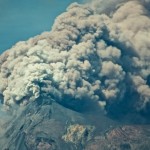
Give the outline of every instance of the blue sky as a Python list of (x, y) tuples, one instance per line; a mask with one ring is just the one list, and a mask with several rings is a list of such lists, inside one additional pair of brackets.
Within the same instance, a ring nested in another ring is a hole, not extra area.
[(0, 53), (9, 48), (13, 45), (18, 41), (23, 40), (27, 40), (28, 38), (41, 33), (41, 32), (50, 30), (55, 18), (61, 13), (65, 11), (66, 8), (70, 3), (75, 2), (81, 2), (81, 0), (0, 0)]

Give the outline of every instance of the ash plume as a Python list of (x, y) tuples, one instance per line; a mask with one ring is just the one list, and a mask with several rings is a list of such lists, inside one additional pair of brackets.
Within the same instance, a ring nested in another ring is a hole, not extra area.
[(138, 111), (149, 111), (150, 97), (150, 86), (148, 80), (150, 73), (150, 14), (147, 6), (150, 5), (150, 1), (143, 0), (118, 1), (118, 0), (106, 2), (101, 0), (98, 0), (91, 3), (81, 5), (76, 3), (71, 4), (64, 13), (57, 17), (51, 31), (43, 33), (26, 41), (19, 42), (0, 56), (0, 94), (3, 98), (4, 105), (11, 105), (15, 103), (23, 105), (37, 99), (42, 95), (50, 96), (59, 102), (65, 103), (68, 105), (72, 105), (75, 101), (80, 102), (88, 100), (97, 102), (104, 105), (109, 106), (124, 102), (128, 106), (131, 100), (131, 109)]

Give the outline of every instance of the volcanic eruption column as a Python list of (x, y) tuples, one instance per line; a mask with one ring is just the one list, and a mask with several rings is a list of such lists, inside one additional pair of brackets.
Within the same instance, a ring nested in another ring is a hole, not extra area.
[(135, 109), (137, 111), (149, 111), (150, 95), (150, 88), (147, 81), (150, 75), (150, 15), (148, 6), (150, 5), (150, 1), (134, 0), (127, 1), (123, 0), (119, 2), (110, 0), (108, 3), (101, 0), (96, 0), (82, 5), (75, 3), (71, 4), (64, 13), (59, 16), (56, 19), (51, 31), (43, 33), (26, 41), (19, 42), (10, 49), (4, 52), (0, 57), (0, 94), (3, 98), (3, 104), (10, 106), (15, 103), (23, 105), (35, 100), (41, 96), (50, 96), (60, 103), (63, 103), (68, 105), (75, 101), (80, 102), (87, 100), (96, 101), (107, 106), (114, 105), (123, 102), (128, 105), (131, 100), (132, 104), (131, 109)]

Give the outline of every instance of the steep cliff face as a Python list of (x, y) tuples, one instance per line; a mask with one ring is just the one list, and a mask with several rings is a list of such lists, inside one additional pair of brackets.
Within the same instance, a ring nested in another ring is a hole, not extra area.
[[(62, 137), (65, 133), (66, 132), (68, 127), (72, 124), (77, 124), (77, 123), (82, 125), (85, 126), (85, 121), (81, 114), (68, 109), (54, 102), (53, 101), (50, 105), (49, 101), (44, 100), (41, 104), (37, 103), (37, 102), (41, 101), (40, 99), (36, 102), (34, 102), (26, 106), (20, 115), (13, 119), (13, 121), (7, 123), (5, 127), (4, 126), (5, 129), (7, 125), (7, 127), (6, 131), (3, 136), (0, 140), (0, 145), (4, 148), (2, 149), (17, 150), (49, 150), (76, 149), (76, 147), (80, 149), (84, 145), (78, 145), (80, 144), (74, 145), (73, 143), (69, 143), (69, 144), (64, 141)], [(85, 136), (87, 135), (82, 135)]]
[(25, 106), (20, 115), (17, 116), (12, 120), (8, 122), (2, 127), (5, 132), (1, 136), (0, 143), (2, 150), (84, 150), (108, 150), (112, 149), (123, 150), (135, 150), (150, 149), (149, 141), (150, 142), (150, 125), (122, 125), (116, 122), (111, 121), (105, 118), (108, 118), (103, 115), (96, 118), (91, 120), (85, 115), (71, 110), (53, 101), (50, 102), (50, 99), (38, 99), (38, 100)]
[(65, 150), (69, 150), (82, 149), (88, 141), (92, 138), (94, 131), (93, 125), (88, 124), (88, 121), (84, 118), (82, 114), (71, 110), (62, 106), (55, 102), (50, 99), (43, 99), (41, 98), (36, 101), (25, 106), (21, 113), (12, 120), (8, 122), (2, 127), (5, 131), (0, 139), (0, 143), (2, 150), (8, 149), (11, 150)]

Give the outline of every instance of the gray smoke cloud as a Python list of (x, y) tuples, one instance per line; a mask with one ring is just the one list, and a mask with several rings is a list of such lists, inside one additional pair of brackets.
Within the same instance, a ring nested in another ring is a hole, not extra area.
[(19, 42), (0, 56), (0, 94), (3, 98), (4, 105), (12, 105), (14, 102), (23, 105), (38, 98), (43, 95), (55, 98), (57, 102), (66, 101), (71, 104), (74, 101), (85, 101), (87, 100), (96, 101), (103, 106), (113, 105), (123, 101), (132, 101), (133, 109), (139, 111), (149, 109), (147, 107), (150, 102), (150, 85), (148, 85), (148, 78), (150, 74), (150, 14), (147, 7), (150, 3), (150, 1), (134, 0), (127, 1), (123, 0), (120, 1), (116, 0), (104, 1), (100, 0), (96, 0), (82, 5), (74, 3), (68, 7), (66, 12), (57, 17), (51, 31), (43, 33), (26, 41)]

